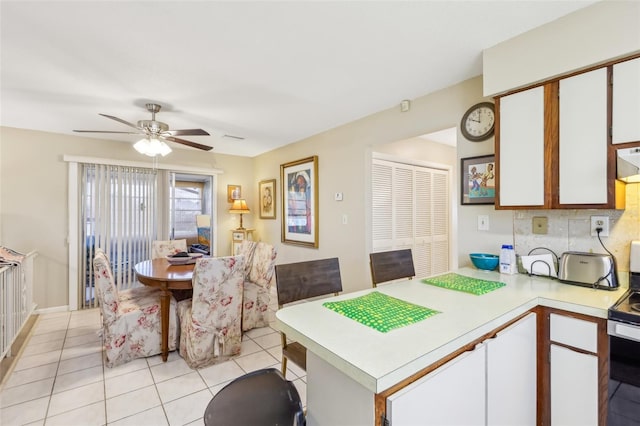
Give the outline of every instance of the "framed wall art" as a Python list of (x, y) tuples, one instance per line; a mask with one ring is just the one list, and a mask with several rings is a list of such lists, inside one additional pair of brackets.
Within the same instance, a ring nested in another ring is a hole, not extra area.
[(282, 225), (281, 242), (317, 248), (319, 246), (318, 237), (319, 224), (318, 219), (318, 156), (313, 156), (281, 165), (282, 205)]
[(471, 157), (461, 159), (461, 205), (480, 204), (495, 204), (495, 155), (487, 155), (483, 156)]
[(227, 189), (228, 201), (229, 203), (233, 203), (234, 200), (242, 198), (241, 186), (239, 185), (227, 185)]
[(259, 182), (259, 191), (258, 198), (260, 206), (259, 211), (259, 217), (262, 219), (276, 219), (276, 179), (271, 179), (269, 180), (264, 180)]

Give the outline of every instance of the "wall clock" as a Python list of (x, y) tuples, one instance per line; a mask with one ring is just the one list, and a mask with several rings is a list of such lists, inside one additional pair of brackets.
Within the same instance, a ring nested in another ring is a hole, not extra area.
[(490, 102), (483, 102), (474, 105), (467, 110), (463, 116), (461, 122), (461, 132), (466, 139), (473, 142), (477, 142), (485, 140), (489, 138), (494, 134), (495, 126), (495, 111), (494, 104)]

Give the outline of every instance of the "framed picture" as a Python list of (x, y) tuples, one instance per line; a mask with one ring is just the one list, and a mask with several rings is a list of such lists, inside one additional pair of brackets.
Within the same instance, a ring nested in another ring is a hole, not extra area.
[(276, 219), (276, 179), (271, 179), (269, 180), (264, 180), (259, 182), (259, 192), (258, 199), (260, 204), (259, 215), (261, 219)]
[(227, 185), (227, 189), (228, 201), (229, 203), (233, 203), (234, 200), (242, 198), (241, 187), (240, 185)]
[(314, 156), (280, 165), (282, 192), (282, 228), (281, 241), (285, 243), (318, 248), (318, 156)]
[(461, 205), (478, 204), (495, 204), (495, 155), (480, 156), (461, 159)]

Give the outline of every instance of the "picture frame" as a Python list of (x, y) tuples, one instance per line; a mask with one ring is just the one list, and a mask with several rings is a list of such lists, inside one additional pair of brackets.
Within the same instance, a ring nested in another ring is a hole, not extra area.
[(229, 203), (233, 203), (235, 199), (239, 199), (242, 198), (242, 193), (241, 186), (239, 185), (227, 185), (227, 191), (228, 201)]
[(260, 219), (276, 219), (276, 179), (271, 179), (267, 180), (259, 181), (258, 190), (259, 214)]
[(461, 159), (461, 166), (460, 170), (461, 176), (461, 205), (469, 205), (495, 204), (495, 185), (496, 181), (495, 174), (495, 155), (492, 154)]
[(319, 244), (318, 235), (319, 231), (318, 202), (319, 181), (318, 174), (318, 156), (313, 156), (280, 165), (280, 171), (282, 199), (281, 239), (282, 243), (318, 248)]

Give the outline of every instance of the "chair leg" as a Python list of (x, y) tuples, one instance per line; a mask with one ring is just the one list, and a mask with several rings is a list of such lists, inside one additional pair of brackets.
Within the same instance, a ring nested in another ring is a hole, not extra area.
[(286, 377), (287, 357), (283, 356), (282, 357), (281, 371), (283, 376)]

